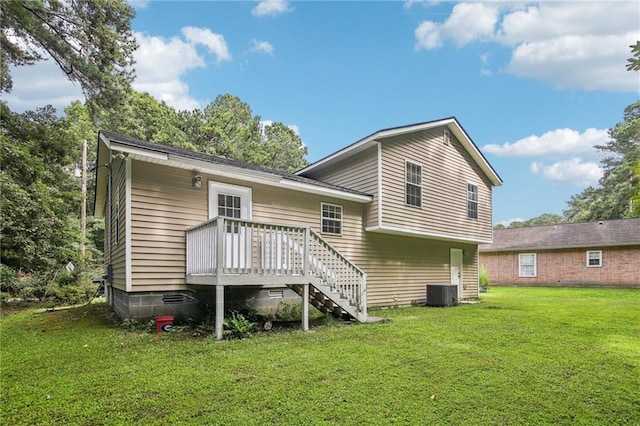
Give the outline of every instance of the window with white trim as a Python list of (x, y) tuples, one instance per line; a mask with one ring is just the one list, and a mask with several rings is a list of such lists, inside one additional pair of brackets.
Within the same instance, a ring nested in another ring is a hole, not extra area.
[(536, 264), (536, 253), (520, 253), (519, 256), (519, 277), (537, 277)]
[(586, 266), (589, 267), (602, 267), (602, 251), (600, 250), (595, 250), (591, 251), (587, 251), (586, 254)]
[[(218, 193), (218, 199), (217, 203), (218, 207), (218, 216), (236, 219), (241, 219), (241, 197), (236, 195), (220, 193)], [(227, 232), (238, 233), (238, 226), (227, 225)]]
[(468, 217), (470, 219), (478, 219), (478, 186), (470, 183), (467, 183), (467, 195)]
[(323, 234), (340, 235), (342, 234), (342, 228), (343, 210), (342, 206), (338, 205), (331, 204), (325, 203), (321, 203), (321, 228)]
[(417, 164), (406, 161), (405, 166), (405, 197), (406, 205), (418, 207), (421, 207), (422, 189), (422, 185), (421, 166)]

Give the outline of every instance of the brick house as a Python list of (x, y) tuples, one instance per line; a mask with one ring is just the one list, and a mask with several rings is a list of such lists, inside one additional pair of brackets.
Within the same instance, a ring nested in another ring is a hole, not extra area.
[(495, 285), (566, 286), (640, 287), (640, 218), (583, 223), (564, 224), (512, 229), (494, 230), (493, 243), (479, 245), (480, 263), (487, 270), (491, 283)]

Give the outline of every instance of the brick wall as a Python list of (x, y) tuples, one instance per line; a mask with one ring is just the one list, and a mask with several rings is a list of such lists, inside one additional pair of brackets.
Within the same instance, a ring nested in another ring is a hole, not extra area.
[[(582, 286), (631, 287), (640, 287), (640, 246), (620, 248), (589, 248), (589, 250), (602, 250), (602, 267), (586, 267), (586, 249), (546, 250), (526, 250), (515, 252), (480, 252), (480, 264), (485, 267), (489, 275), (491, 284), (500, 285)], [(537, 259), (537, 277), (519, 277), (519, 253), (536, 253)]]

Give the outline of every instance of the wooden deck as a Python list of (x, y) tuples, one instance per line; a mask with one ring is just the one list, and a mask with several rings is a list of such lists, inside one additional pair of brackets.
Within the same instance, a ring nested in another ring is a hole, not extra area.
[[(288, 285), (302, 295), (304, 300), (319, 301), (332, 313), (340, 312), (343, 316), (348, 315), (362, 322), (367, 322), (366, 293), (366, 274), (329, 244), (310, 228), (265, 223), (221, 217), (217, 217), (186, 230), (186, 247), (187, 253), (186, 284), (217, 286), (217, 293), (224, 294), (219, 290), (226, 286), (277, 284)], [(220, 306), (217, 312), (223, 311), (223, 299)], [(220, 318), (220, 339), (222, 331), (222, 318)]]

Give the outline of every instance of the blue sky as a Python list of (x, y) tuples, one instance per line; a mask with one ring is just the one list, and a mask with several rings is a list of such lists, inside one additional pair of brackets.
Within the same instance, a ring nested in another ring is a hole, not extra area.
[[(609, 1), (534, 2), (338, 1), (200, 1), (184, 2), (132, 0), (138, 14), (132, 24), (138, 43), (135, 90), (145, 91), (179, 109), (203, 108), (219, 94), (228, 93), (241, 97), (265, 121), (282, 121), (297, 131), (309, 150), (308, 161), (315, 161), (379, 129), (455, 116), (504, 180), (504, 186), (494, 189), (494, 223), (531, 218), (544, 213), (561, 214), (569, 198), (600, 178), (599, 153), (592, 147), (607, 140), (607, 130), (623, 119), (623, 109), (640, 98), (640, 74), (625, 71), (630, 45), (640, 38), (640, 7), (637, 2)], [(62, 108), (82, 94), (50, 63), (14, 69), (14, 91), (4, 97), (15, 111), (48, 104)]]

